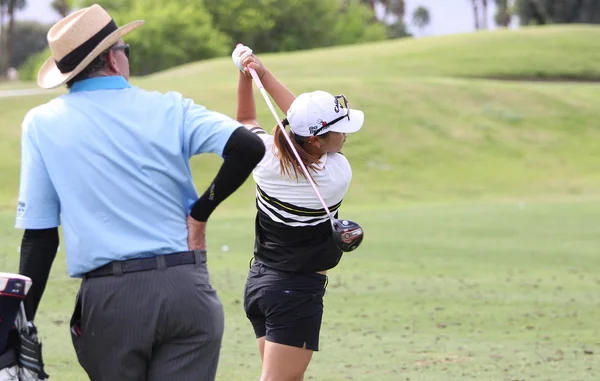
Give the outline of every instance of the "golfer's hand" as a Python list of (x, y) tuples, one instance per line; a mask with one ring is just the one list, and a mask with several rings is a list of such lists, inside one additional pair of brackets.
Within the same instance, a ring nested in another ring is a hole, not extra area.
[(266, 71), (266, 69), (262, 63), (255, 55), (252, 55), (245, 58), (242, 63), (243, 67), (244, 67), (244, 71), (243, 71), (246, 76), (251, 78), (251, 75), (248, 69), (249, 68), (253, 68), (256, 72), (258, 74), (259, 78), (263, 77)]
[(189, 250), (206, 250), (206, 222), (201, 222), (196, 220), (188, 215), (186, 222), (188, 230), (188, 246)]
[(253, 68), (257, 73), (260, 79), (265, 73), (265, 68), (261, 61), (254, 55), (252, 49), (239, 43), (232, 53), (232, 59), (234, 63), (238, 68), (246, 77), (251, 78), (250, 71), (249, 73), (248, 67)]

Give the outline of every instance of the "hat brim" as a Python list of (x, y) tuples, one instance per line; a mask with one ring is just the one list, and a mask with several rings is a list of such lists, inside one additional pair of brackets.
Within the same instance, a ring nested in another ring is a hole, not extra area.
[(40, 87), (46, 89), (52, 89), (61, 86), (73, 78), (89, 65), (96, 57), (116, 43), (126, 35), (144, 24), (144, 20), (138, 20), (129, 23), (121, 27), (109, 35), (99, 43), (97, 47), (91, 52), (86, 57), (73, 71), (67, 73), (63, 73), (59, 70), (53, 57), (51, 57), (43, 64), (38, 73), (37, 83)]
[(361, 110), (351, 109), (349, 111), (350, 120), (345, 118), (334, 124), (330, 126), (328, 131), (348, 134), (357, 132), (362, 128), (364, 121), (364, 114)]

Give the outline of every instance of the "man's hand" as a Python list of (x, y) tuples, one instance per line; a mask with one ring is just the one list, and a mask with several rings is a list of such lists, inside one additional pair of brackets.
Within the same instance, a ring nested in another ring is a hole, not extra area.
[(186, 221), (187, 226), (188, 230), (188, 244), (189, 250), (206, 250), (206, 222), (201, 222), (196, 220), (188, 215)]

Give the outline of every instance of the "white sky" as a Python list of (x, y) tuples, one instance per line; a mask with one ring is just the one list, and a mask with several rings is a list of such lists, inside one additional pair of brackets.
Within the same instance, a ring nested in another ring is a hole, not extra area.
[[(417, 35), (425, 35), (429, 36), (462, 33), (474, 31), (474, 21), (472, 9), (471, 0), (406, 0), (406, 14), (405, 21), (410, 25), (412, 18), (412, 13), (418, 6), (423, 5), (429, 9), (431, 17), (431, 24), (422, 32), (412, 29)], [(31, 19), (51, 23), (56, 21), (60, 18), (50, 6), (52, 0), (28, 0), (28, 7), (17, 14), (18, 19)], [(488, 19), (488, 25), (489, 29), (494, 29), (495, 25), (493, 21), (495, 10), (494, 2), (489, 0)], [(517, 25), (515, 20), (513, 27)]]

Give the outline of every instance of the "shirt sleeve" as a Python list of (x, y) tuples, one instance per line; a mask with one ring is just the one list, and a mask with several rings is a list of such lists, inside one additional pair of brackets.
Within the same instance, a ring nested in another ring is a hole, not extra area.
[(200, 105), (195, 104), (191, 99), (184, 99), (184, 116), (183, 147), (184, 153), (188, 158), (203, 153), (214, 153), (222, 156), (224, 147), (235, 129), (244, 127), (238, 122), (231, 118), (218, 112), (211, 111)]
[(41, 154), (35, 136), (35, 126), (33, 118), (28, 114), (25, 119), (22, 126), (21, 149), (21, 167), (20, 184), (16, 223), (15, 228), (34, 229), (48, 229), (60, 226), (60, 203), (59, 198), (52, 182)]

